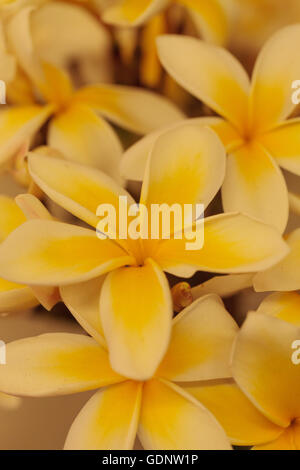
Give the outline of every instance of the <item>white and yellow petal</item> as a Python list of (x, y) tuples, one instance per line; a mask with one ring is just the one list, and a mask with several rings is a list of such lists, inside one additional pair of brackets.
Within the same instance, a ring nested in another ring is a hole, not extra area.
[(300, 25), (295, 24), (280, 30), (271, 37), (267, 42), (260, 53), (254, 68), (251, 92), (250, 127), (255, 133), (259, 133), (270, 130), (279, 123), (286, 119), (295, 107), (292, 100), (292, 82), (299, 76), (300, 70), (300, 59), (294, 51), (294, 45), (300, 41)]
[(122, 181), (119, 174), (119, 168), (122, 152), (122, 147), (118, 137), (109, 124), (100, 117), (95, 114), (88, 106), (82, 105), (74, 105), (69, 107), (63, 112), (56, 116), (50, 123), (48, 134), (48, 144), (52, 147), (62, 152), (67, 159), (89, 166), (95, 167), (114, 178), (121, 183)]
[(270, 421), (254, 406), (246, 396), (233, 381), (227, 380), (223, 381), (193, 385), (184, 388), (192, 395), (204, 405), (218, 420), (224, 429), (232, 444), (239, 446), (250, 446), (265, 443), (276, 438), (282, 433), (283, 429)]
[(0, 313), (9, 313), (28, 309), (34, 307), (39, 303), (36, 298), (32, 290), (28, 287), (24, 285), (14, 283), (1, 278), (0, 279)]
[(244, 146), (229, 154), (227, 162), (225, 179), (222, 189), (222, 198), (224, 210), (227, 212), (239, 211), (249, 215), (277, 228), (282, 233), (285, 229), (288, 220), (289, 210), (288, 192), (284, 178), (277, 164), (263, 147), (254, 142)]
[(93, 396), (83, 408), (74, 421), (68, 434), (64, 449), (66, 450), (132, 450), (136, 435), (138, 423), (142, 391), (142, 384), (138, 382), (127, 381), (120, 384), (114, 385), (98, 392)]
[(279, 262), (272, 267), (257, 274), (254, 278), (254, 287), (257, 292), (272, 291), (291, 291), (300, 289), (300, 229), (297, 229), (288, 236), (286, 241), (291, 251)]
[[(190, 277), (198, 270), (223, 273), (248, 273), (262, 270), (275, 264), (285, 256), (290, 250), (277, 231), (273, 228), (247, 216), (240, 214), (222, 214), (217, 216), (206, 218), (202, 221), (203, 227), (199, 224), (196, 230), (188, 233), (189, 242), (183, 233), (181, 239), (172, 238), (168, 240), (161, 241), (157, 246), (157, 250), (152, 256), (164, 270), (178, 276)], [(187, 243), (191, 243), (191, 239), (197, 249), (187, 249)], [(203, 246), (197, 247), (198, 242), (197, 235), (200, 229), (199, 241), (204, 240)]]
[(166, 35), (158, 38), (158, 50), (160, 59), (167, 72), (182, 86), (199, 99), (216, 111), (217, 113), (226, 118), (240, 131), (244, 130), (247, 120), (249, 84), (249, 79), (245, 71), (236, 59), (228, 52), (224, 49), (211, 45), (191, 37), (175, 35)]
[(144, 380), (153, 376), (168, 347), (171, 332), (172, 300), (168, 282), (164, 274), (153, 261), (147, 260), (143, 267), (132, 267), (116, 270), (106, 277), (101, 291), (100, 304), (100, 312), (102, 324), (109, 351), (110, 360), (113, 368), (120, 373), (136, 380)]
[(177, 0), (178, 3), (181, 4), (187, 8), (197, 28), (202, 35), (204, 39), (210, 42), (222, 45), (225, 43), (228, 38), (229, 30), (229, 21), (230, 19), (225, 7), (220, 0)]
[(70, 284), (91, 279), (124, 265), (131, 264), (133, 261), (122, 248), (108, 239), (100, 240), (94, 231), (80, 227), (53, 221), (39, 220), (31, 220), (18, 227), (0, 246), (1, 271), (0, 275), (14, 282), (45, 286), (53, 286)]
[(300, 175), (300, 119), (291, 119), (272, 130), (260, 136), (259, 140), (269, 153), (277, 162), (281, 167), (298, 175)]
[(147, 161), (150, 153), (157, 139), (162, 135), (169, 131), (174, 130), (182, 126), (183, 123), (194, 125), (201, 128), (208, 126), (216, 132), (227, 150), (239, 146), (242, 142), (241, 138), (233, 126), (232, 126), (223, 119), (215, 117), (203, 117), (199, 118), (194, 118), (181, 121), (153, 132), (145, 136), (139, 140), (125, 152), (121, 160), (120, 169), (122, 176), (129, 180), (133, 180), (142, 181), (144, 177)]
[(266, 417), (279, 426), (286, 427), (290, 425), (292, 421), (300, 415), (300, 404), (299, 400), (300, 388), (300, 369), (292, 360), (294, 342), (300, 339), (300, 327), (272, 316), (251, 312), (248, 316), (240, 331), (235, 344), (232, 366), (234, 379), (242, 390), (251, 401)]
[(197, 300), (191, 305), (182, 311), (173, 321), (172, 331), (170, 343), (168, 350), (156, 374), (159, 377), (178, 382), (184, 382), (231, 377), (230, 364), (230, 360), (233, 342), (236, 336), (238, 328), (234, 320), (226, 310), (220, 298), (214, 295), (209, 295)]
[(101, 276), (94, 279), (78, 284), (68, 285), (59, 287), (62, 300), (75, 318), (86, 331), (97, 341), (106, 348), (100, 314), (100, 306), (99, 308), (100, 295), (105, 276)]
[(259, 313), (272, 316), (293, 324), (300, 327), (300, 295), (295, 292), (287, 292), (281, 293), (277, 292), (266, 297), (262, 302), (256, 312)]
[(138, 435), (141, 442), (145, 450), (230, 450), (231, 447), (225, 433), (219, 424), (210, 412), (201, 405), (202, 404), (188, 394), (182, 389), (169, 382), (158, 380), (151, 380), (144, 384), (140, 420)]
[(64, 333), (51, 333), (15, 341), (6, 345), (6, 364), (0, 367), (0, 389), (6, 393), (24, 396), (48, 396), (75, 393), (100, 387), (120, 382), (124, 379), (111, 369), (106, 351), (89, 336)]
[[(177, 203), (183, 210), (185, 204), (190, 205), (191, 213), (195, 210), (197, 204), (202, 204), (204, 210), (221, 187), (225, 174), (226, 155), (224, 147), (215, 133), (210, 128), (203, 128), (190, 123), (185, 123), (169, 131), (157, 138), (151, 152), (144, 178), (141, 196), (141, 202), (147, 205), (148, 210), (155, 204), (167, 204), (171, 206)], [(186, 210), (184, 215), (188, 216)]]
[(170, 101), (166, 98), (155, 93), (139, 88), (116, 85), (110, 85), (100, 84), (86, 87), (79, 90), (75, 96), (75, 102), (84, 103), (116, 124), (138, 134), (145, 134), (177, 121), (184, 118), (183, 113)]
[(31, 140), (34, 135), (46, 121), (51, 114), (53, 110), (51, 106), (35, 106), (23, 106), (4, 109), (0, 111), (0, 125), (1, 129), (0, 144), (0, 164), (4, 163), (16, 153), (24, 143)]

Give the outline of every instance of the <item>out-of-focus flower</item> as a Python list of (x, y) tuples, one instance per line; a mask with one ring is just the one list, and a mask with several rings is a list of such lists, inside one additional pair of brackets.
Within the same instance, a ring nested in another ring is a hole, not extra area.
[(237, 337), (234, 347), (232, 363), (232, 368), (234, 381), (226, 381), (206, 386), (187, 387), (188, 392), (192, 394), (204, 404), (216, 417), (224, 428), (232, 443), (238, 446), (253, 446), (257, 450), (300, 450), (300, 366), (298, 362), (300, 355), (299, 349), (300, 329), (300, 296), (294, 293), (272, 294), (264, 300), (257, 311), (249, 314)]
[(291, 291), (300, 289), (300, 229), (295, 229), (287, 238), (287, 242), (290, 248), (290, 253), (281, 261), (273, 267), (268, 269), (267, 270), (257, 274), (254, 278), (254, 289), (259, 292), (270, 291)]
[(8, 410), (14, 410), (18, 409), (21, 404), (22, 400), (21, 398), (12, 396), (13, 395), (9, 395), (2, 393), (0, 393), (0, 408)]
[[(153, 371), (153, 375), (143, 382), (133, 381), (117, 373), (111, 368), (106, 344), (103, 338), (97, 307), (91, 311), (86, 310), (86, 325), (89, 332), (97, 326), (93, 339), (84, 335), (54, 333), (15, 341), (7, 345), (7, 364), (0, 367), (0, 389), (12, 394), (37, 397), (76, 393), (105, 387), (94, 394), (78, 415), (72, 425), (65, 444), (65, 449), (132, 449), (137, 435), (144, 449), (164, 450), (169, 449), (231, 449), (229, 442), (223, 430), (214, 417), (201, 403), (184, 390), (185, 383), (230, 377), (229, 361), (233, 342), (239, 329), (217, 296), (208, 296), (197, 301), (173, 320), (171, 337), (159, 367)], [(135, 350), (135, 354), (140, 354), (141, 350)], [(127, 312), (130, 316), (130, 305)]]
[[(28, 286), (8, 281), (4, 279), (0, 279), (0, 313), (8, 313), (27, 309), (35, 306), (41, 303), (45, 308), (50, 309), (60, 300), (59, 291), (54, 288)], [(11, 197), (0, 195), (0, 242), (1, 244), (12, 231), (27, 220), (38, 219), (52, 220), (52, 218), (44, 206), (33, 196), (28, 194), (17, 197), (17, 204)]]
[[(29, 159), (29, 171), (34, 181), (51, 199), (88, 224), (97, 228), (101, 218), (96, 215), (99, 204), (108, 204), (114, 208), (116, 215), (116, 227), (110, 227), (109, 237), (101, 240), (94, 230), (53, 221), (36, 220), (27, 222), (13, 232), (0, 247), (0, 274), (7, 279), (39, 286), (61, 286), (62, 299), (78, 320), (86, 327), (85, 317), (94, 305), (98, 305), (101, 290), (100, 314), (113, 368), (123, 375), (142, 381), (152, 376), (164, 353), (169, 340), (172, 311), (172, 299), (167, 279), (163, 271), (182, 277), (190, 277), (198, 270), (224, 273), (255, 272), (271, 266), (287, 254), (287, 246), (275, 229), (241, 214), (222, 214), (200, 220), (183, 227), (171, 229), (169, 238), (157, 239), (143, 237), (145, 222), (143, 211), (139, 214), (140, 238), (134, 240), (129, 233), (119, 234), (120, 215), (124, 214), (120, 206), (120, 196), (124, 196), (129, 207), (136, 205), (131, 196), (108, 177), (97, 170), (64, 160), (32, 155)], [(213, 131), (184, 124), (180, 127), (161, 136), (153, 147), (142, 189), (141, 202), (150, 215), (152, 205), (190, 204), (193, 208), (200, 202), (206, 208), (221, 186), (225, 169), (225, 154), (223, 146)], [(204, 246), (200, 249), (188, 250), (185, 243), (202, 228), (204, 233)], [(126, 225), (128, 230), (132, 219), (129, 215)]]
[(227, 1), (219, 0), (119, 0), (114, 4), (105, 10), (102, 16), (104, 21), (119, 26), (138, 26), (145, 23), (154, 16), (162, 11), (173, 3), (180, 5), (186, 8), (189, 15), (191, 15), (197, 29), (199, 29), (200, 34), (210, 41), (223, 43), (228, 33), (228, 14), (225, 7)]
[[(226, 175), (222, 190), (223, 204), (225, 211), (241, 211), (275, 226), (282, 232), (286, 227), (289, 210), (288, 194), (285, 182), (278, 165), (300, 176), (300, 118), (286, 120), (295, 108), (292, 99), (292, 82), (300, 75), (300, 56), (294, 53), (294, 44), (300, 41), (300, 25), (296, 24), (283, 29), (272, 37), (262, 50), (257, 60), (251, 84), (245, 71), (233, 56), (225, 50), (190, 37), (174, 36), (162, 36), (158, 41), (159, 56), (163, 65), (173, 78), (195, 96), (203, 101), (224, 118), (208, 118), (197, 121), (206, 125), (210, 124), (218, 134), (226, 147), (228, 155)], [(139, 169), (144, 167), (147, 153), (152, 139), (148, 139), (138, 145), (123, 164), (123, 169), (129, 178)], [(140, 162), (138, 167), (134, 165), (138, 159), (145, 160)]]
[[(36, 57), (33, 45), (28, 34), (22, 34), (23, 29), (28, 27), (28, 12), (22, 10), (19, 15), (15, 16), (10, 24), (12, 45), (19, 62), (30, 78), (36, 94), (31, 99), (27, 96), (24, 105), (7, 107), (0, 112), (0, 164), (4, 164), (12, 157), (26, 141), (30, 140), (48, 119), (53, 116), (49, 124), (47, 141), (50, 146), (61, 151), (67, 158), (99, 168), (120, 180), (118, 166), (122, 151), (119, 139), (112, 128), (100, 115), (135, 133), (143, 134), (168, 123), (176, 121), (182, 117), (182, 113), (170, 102), (165, 98), (153, 93), (141, 89), (111, 85), (100, 84), (80, 88), (77, 92), (73, 89), (70, 79), (64, 71), (48, 63), (40, 64)], [(38, 105), (42, 101), (45, 105)]]
[(300, 195), (292, 192), (289, 192), (289, 196), (290, 208), (294, 213), (300, 215)]

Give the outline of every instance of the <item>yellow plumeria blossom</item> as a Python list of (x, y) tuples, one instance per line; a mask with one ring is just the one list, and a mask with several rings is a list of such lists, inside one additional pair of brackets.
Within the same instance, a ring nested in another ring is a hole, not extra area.
[(297, 229), (290, 234), (289, 234), (286, 240), (290, 248), (289, 254), (273, 267), (259, 273), (254, 278), (254, 287), (257, 292), (272, 291), (292, 291), (300, 289), (300, 229)]
[(145, 23), (154, 16), (173, 4), (179, 5), (186, 8), (200, 34), (207, 40), (214, 42), (221, 43), (225, 42), (228, 34), (229, 19), (228, 8), (225, 7), (229, 5), (230, 1), (216, 0), (118, 0), (116, 3), (104, 10), (102, 17), (104, 21), (114, 25), (125, 26), (138, 26)]
[(47, 141), (50, 146), (59, 150), (68, 158), (83, 163), (98, 167), (117, 178), (117, 170), (122, 151), (121, 145), (116, 133), (103, 117), (107, 118), (116, 124), (138, 134), (143, 134), (182, 118), (182, 113), (167, 99), (149, 91), (125, 86), (98, 84), (81, 88), (77, 92), (73, 88), (70, 80), (65, 72), (48, 63), (39, 64), (34, 54), (31, 43), (27, 44), (28, 34), (21, 34), (24, 29), (24, 23), (27, 29), (29, 24), (23, 21), (27, 11), (21, 10), (20, 14), (15, 16), (10, 24), (10, 37), (15, 54), (42, 97), (41, 102), (46, 104), (33, 103), (21, 106), (14, 106), (0, 110), (0, 165), (4, 163), (15, 154), (25, 141), (33, 137), (39, 128), (51, 117), (48, 127)]
[[(166, 450), (171, 449), (231, 449), (229, 441), (221, 427), (210, 412), (198, 401), (183, 389), (185, 383), (230, 377), (229, 358), (238, 328), (218, 297), (212, 295), (198, 300), (173, 320), (171, 337), (162, 362), (147, 381), (134, 381), (118, 374), (110, 365), (107, 347), (102, 336), (97, 308), (87, 314), (86, 318), (89, 331), (98, 325), (93, 338), (76, 334), (54, 333), (15, 341), (7, 345), (7, 364), (0, 367), (0, 389), (11, 394), (40, 397), (75, 393), (105, 387), (95, 393), (78, 415), (72, 425), (65, 444), (65, 449), (118, 449), (132, 449), (137, 434), (144, 449)], [(136, 355), (140, 354), (140, 350), (135, 350)]]
[[(292, 84), (300, 74), (300, 56), (294, 53), (294, 45), (300, 42), (300, 25), (296, 24), (285, 28), (276, 33), (266, 44), (259, 55), (254, 70), (251, 84), (246, 72), (233, 56), (227, 51), (194, 38), (179, 36), (163, 36), (158, 39), (158, 49), (161, 62), (166, 69), (177, 82), (223, 117), (219, 120), (220, 136), (227, 148), (228, 156), (226, 175), (222, 190), (223, 203), (225, 211), (242, 211), (273, 225), (282, 231), (285, 229), (288, 216), (288, 196), (286, 186), (278, 165), (300, 176), (300, 118), (286, 120), (295, 107), (292, 101)], [(217, 130), (218, 124), (213, 126)]]
[(233, 351), (232, 366), (234, 381), (220, 381), (204, 386), (188, 387), (188, 391), (203, 403), (217, 418), (224, 428), (232, 443), (239, 446), (253, 446), (257, 450), (300, 450), (300, 296), (295, 293), (276, 293), (266, 298), (262, 303), (257, 311), (249, 314), (237, 337)]
[[(124, 237), (115, 236), (113, 227), (108, 238), (100, 239), (95, 230), (102, 218), (96, 216), (98, 205), (105, 203), (114, 208), (118, 219), (121, 212), (119, 201), (121, 195), (131, 207), (135, 203), (132, 197), (107, 176), (97, 170), (64, 160), (33, 154), (29, 157), (29, 171), (36, 184), (55, 202), (94, 228), (93, 230), (54, 221), (37, 220), (27, 222), (13, 232), (0, 247), (0, 275), (11, 281), (27, 283), (36, 286), (61, 286), (62, 299), (85, 328), (84, 314), (100, 302), (100, 315), (113, 369), (124, 375), (141, 381), (152, 376), (166, 349), (169, 340), (172, 312), (172, 301), (170, 289), (164, 271), (182, 277), (190, 277), (198, 270), (223, 273), (256, 272), (271, 266), (285, 256), (288, 250), (287, 246), (275, 229), (241, 214), (223, 214), (203, 219), (192, 225), (184, 226), (184, 234), (170, 230), (169, 238), (159, 239), (143, 238), (133, 239), (129, 234)], [(189, 204), (193, 207), (200, 202), (206, 207), (218, 191), (223, 181), (225, 168), (225, 151), (219, 139), (212, 130), (185, 124), (161, 136), (156, 142), (150, 157), (141, 193), (141, 202), (151, 213), (151, 206), (155, 204), (168, 206)], [(194, 228), (204, 231), (204, 246), (200, 249), (186, 250), (186, 242)], [(139, 221), (141, 228), (145, 222), (142, 212)]]
[[(60, 299), (58, 288), (52, 287), (28, 286), (8, 281), (4, 279), (0, 279), (0, 313), (8, 313), (27, 309), (36, 306), (40, 303), (49, 311)], [(30, 194), (18, 195), (15, 201), (8, 196), (0, 195), (0, 243), (17, 227), (24, 223), (27, 220), (43, 219), (44, 220), (53, 220), (50, 214), (37, 198)]]

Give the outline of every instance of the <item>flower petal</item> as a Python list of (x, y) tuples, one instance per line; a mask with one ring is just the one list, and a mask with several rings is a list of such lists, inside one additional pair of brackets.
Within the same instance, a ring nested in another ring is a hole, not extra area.
[[(111, 229), (116, 232), (114, 238), (118, 235), (119, 207), (119, 196), (127, 198), (128, 205), (134, 204), (134, 199), (112, 179), (103, 173), (92, 168), (64, 160), (47, 157), (35, 154), (31, 154), (29, 158), (29, 170), (32, 177), (38, 186), (55, 202), (67, 210), (80, 219), (96, 228), (101, 219), (96, 215), (99, 204), (109, 204), (113, 206), (116, 212), (116, 227)], [(132, 245), (129, 240), (118, 240), (120, 244), (127, 246)]]
[(159, 12), (167, 6), (169, 0), (138, 0), (138, 2), (135, 0), (119, 0), (116, 5), (110, 6), (104, 10), (102, 17), (104, 22), (111, 24), (121, 26), (136, 26), (140, 25)]
[(287, 241), (290, 251), (283, 259), (272, 267), (258, 274), (254, 278), (254, 287), (257, 292), (274, 291), (291, 291), (300, 289), (300, 229), (296, 229), (292, 234), (288, 236)]
[(300, 119), (291, 119), (265, 134), (259, 137), (259, 141), (284, 169), (288, 170), (300, 176)]
[(226, 275), (216, 276), (201, 284), (191, 289), (191, 293), (194, 299), (201, 297), (208, 294), (216, 294), (223, 298), (230, 297), (243, 290), (252, 287), (253, 283), (253, 273), (245, 273), (241, 274)]
[(11, 281), (35, 285), (50, 285), (54, 286), (75, 283), (94, 278), (104, 273), (130, 263), (134, 261), (118, 245), (108, 239), (102, 240), (98, 239), (96, 233), (85, 228), (48, 220), (30, 220), (19, 227), (0, 245), (0, 255), (1, 275)]
[(286, 427), (296, 418), (300, 416), (300, 404), (299, 400), (300, 388), (300, 368), (292, 362), (293, 348), (293, 342), (300, 339), (300, 328), (282, 320), (270, 316), (252, 312), (248, 314), (246, 321), (243, 325), (237, 338), (234, 350), (232, 367), (234, 378), (239, 386), (256, 407), (269, 419), (280, 426)]
[(276, 438), (281, 434), (282, 428), (274, 424), (266, 418), (259, 411), (250, 401), (234, 382), (228, 380), (215, 383), (191, 386), (185, 387), (185, 390), (192, 395), (204, 405), (218, 420), (224, 429), (232, 444), (239, 446), (251, 446), (257, 444), (264, 443)]
[(0, 242), (2, 242), (13, 230), (26, 221), (26, 219), (21, 211), (13, 199), (9, 197), (4, 195), (0, 195), (0, 215), (1, 213), (0, 222)]
[(161, 127), (172, 123), (184, 118), (183, 114), (172, 102), (156, 93), (139, 88), (116, 85), (110, 85), (100, 84), (83, 88), (78, 91), (75, 96), (75, 101), (86, 104), (116, 124), (138, 134), (145, 134)]
[[(206, 208), (221, 187), (225, 174), (226, 155), (225, 150), (219, 139), (211, 129), (198, 127), (193, 124), (183, 124), (160, 136), (155, 142), (150, 155), (142, 187), (141, 200), (150, 210), (154, 204), (166, 204), (170, 207), (174, 204), (179, 204), (185, 217), (188, 215), (184, 205), (190, 205), (190, 213), (194, 212), (197, 204), (202, 204)], [(182, 221), (179, 228), (182, 229)]]
[(97, 341), (104, 347), (106, 348), (100, 315), (99, 303), (101, 290), (105, 277), (106, 276), (102, 276), (79, 284), (68, 285), (60, 287), (61, 296), (63, 301), (72, 314), (84, 329)]
[(228, 38), (229, 28), (229, 18), (223, 5), (219, 0), (203, 0), (199, 2), (199, 0), (177, 0), (177, 2), (187, 7), (196, 25), (206, 41), (219, 44), (224, 44)]
[(28, 193), (24, 194), (20, 194), (16, 196), (15, 201), (17, 205), (21, 210), (25, 216), (27, 220), (36, 219), (53, 220), (53, 218), (49, 212), (39, 199), (31, 194)]
[(300, 215), (300, 195), (295, 193), (289, 192), (289, 199), (290, 207), (291, 211), (298, 215)]
[(252, 109), (251, 115), (252, 121), (252, 128), (257, 132), (267, 131), (282, 121), (289, 116), (295, 106), (292, 101), (292, 83), (295, 78), (299, 76), (300, 70), (300, 59), (294, 51), (294, 45), (300, 41), (300, 26), (296, 24), (282, 29), (273, 35), (265, 45), (260, 53), (254, 68), (250, 101)]
[(208, 126), (214, 130), (220, 138), (225, 148), (229, 148), (233, 145), (239, 145), (241, 142), (241, 138), (232, 126), (221, 118), (213, 117), (202, 117), (200, 118), (185, 119), (185, 121), (181, 121), (153, 132), (147, 135), (139, 140), (125, 152), (121, 160), (120, 169), (122, 175), (129, 180), (133, 180), (142, 181), (144, 177), (148, 157), (157, 139), (162, 135), (169, 131), (174, 130), (182, 126), (183, 123), (201, 127)]
[(33, 307), (39, 304), (31, 289), (30, 288), (20, 284), (16, 284), (5, 280), (5, 279), (0, 278), (0, 313), (6, 313), (15, 312), (21, 310), (25, 310)]
[(96, 393), (83, 408), (74, 421), (68, 434), (65, 446), (65, 450), (131, 450), (133, 447), (137, 430), (141, 399), (142, 389), (142, 384), (132, 381), (129, 381), (106, 388)]
[(89, 390), (119, 382), (124, 379), (111, 369), (106, 351), (91, 338), (83, 335), (60, 333), (51, 333), (29, 338), (21, 339), (8, 344), (6, 348), (6, 364), (0, 367), (0, 389), (6, 393), (25, 396), (48, 396), (74, 393)]
[(48, 140), (48, 144), (52, 147), (62, 152), (67, 159), (89, 166), (95, 167), (114, 178), (117, 182), (122, 183), (119, 172), (119, 168), (122, 152), (122, 147), (118, 137), (111, 127), (101, 117), (96, 115), (89, 107), (82, 105), (73, 105), (52, 120), (49, 127)]
[(158, 38), (158, 50), (161, 62), (171, 76), (182, 86), (199, 99), (203, 101), (220, 115), (226, 118), (239, 129), (243, 129), (246, 123), (247, 115), (249, 84), (249, 80), (247, 74), (237, 60), (228, 52), (224, 49), (211, 45), (191, 37), (175, 35), (166, 35)]
[(297, 422), (291, 426), (284, 431), (277, 439), (265, 444), (253, 447), (253, 450), (300, 450), (300, 426)]
[(116, 270), (106, 277), (101, 293), (100, 302), (100, 311), (103, 328), (108, 346), (112, 367), (117, 371), (131, 378), (142, 380), (152, 377), (168, 347), (171, 332), (172, 300), (168, 282), (160, 268), (152, 260), (147, 260), (143, 267), (133, 267)]
[(235, 322), (226, 310), (220, 298), (214, 295), (208, 295), (197, 300), (191, 305), (185, 309), (173, 320), (173, 324), (170, 344), (167, 352), (155, 375), (177, 382), (183, 382), (231, 377), (231, 373), (229, 365), (232, 347), (238, 328)]
[(257, 310), (257, 313), (259, 313), (272, 316), (293, 324), (300, 327), (300, 295), (296, 293), (290, 292), (284, 293), (275, 293), (268, 296), (264, 299)]
[(31, 139), (52, 113), (52, 106), (21, 106), (19, 107), (13, 107), (6, 109), (0, 111), (0, 125), (1, 129), (0, 144), (0, 164), (2, 164), (16, 153), (25, 141)]
[(275, 227), (282, 233), (287, 225), (289, 210), (288, 193), (284, 178), (278, 166), (264, 148), (254, 143), (246, 145), (231, 153), (228, 157), (225, 180), (222, 189), (222, 197), (224, 209), (227, 212), (239, 211), (261, 220), (266, 223)]
[(138, 435), (145, 450), (230, 450), (231, 448), (225, 433), (221, 427), (210, 412), (191, 396), (175, 385), (165, 381), (152, 380), (145, 383), (143, 390), (141, 413)]
[[(182, 239), (171, 239), (160, 242), (156, 253), (153, 253), (153, 257), (164, 270), (178, 276), (185, 277), (190, 277), (198, 270), (223, 273), (248, 273), (263, 270), (267, 266), (271, 266), (283, 258), (288, 252), (288, 247), (275, 229), (247, 216), (240, 214), (222, 214), (204, 219), (204, 244), (201, 249), (193, 250), (186, 248), (186, 240), (183, 234)], [(193, 242), (197, 240), (194, 232)], [(188, 233), (190, 241), (192, 234)], [(198, 232), (202, 227), (198, 226)]]

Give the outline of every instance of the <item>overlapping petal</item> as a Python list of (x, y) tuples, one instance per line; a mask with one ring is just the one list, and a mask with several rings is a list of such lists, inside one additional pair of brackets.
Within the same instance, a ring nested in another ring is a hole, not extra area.
[(300, 59), (294, 51), (294, 45), (300, 41), (300, 26), (296, 24), (282, 29), (272, 36), (262, 49), (256, 62), (253, 74), (251, 94), (251, 128), (256, 132), (260, 132), (269, 130), (273, 127), (287, 118), (295, 106), (292, 101), (292, 82), (299, 76), (300, 70)]
[(62, 333), (51, 333), (35, 337), (18, 340), (8, 344), (6, 348), (6, 364), (0, 367), (0, 387), (4, 392), (15, 395), (30, 396), (49, 396), (66, 394), (95, 389), (99, 387), (119, 382), (124, 379), (111, 369), (106, 351), (91, 338), (81, 335)]
[(139, 88), (129, 87), (117, 85), (110, 85), (100, 84), (81, 88), (75, 95), (75, 101), (86, 104), (116, 124), (138, 134), (144, 134), (177, 121), (184, 117), (183, 113), (170, 101), (166, 98), (155, 93)]
[(287, 243), (291, 251), (282, 260), (263, 272), (257, 274), (254, 278), (254, 287), (257, 292), (272, 291), (291, 291), (300, 289), (300, 229), (297, 229), (287, 237)]
[(300, 176), (300, 119), (292, 119), (283, 123), (267, 133), (259, 137), (259, 140), (267, 150), (276, 160), (280, 166)]
[(31, 106), (17, 107), (0, 110), (0, 125), (1, 129), (0, 144), (0, 164), (2, 164), (16, 153), (22, 145), (25, 142), (29, 141), (33, 136), (46, 121), (51, 114), (53, 110), (51, 106), (35, 106)]
[(140, 422), (138, 434), (144, 449), (169, 450), (230, 450), (231, 447), (225, 433), (212, 414), (190, 395), (185, 392), (180, 388), (169, 382), (153, 380), (148, 382), (144, 385), (143, 392)]
[(95, 114), (89, 107), (82, 105), (69, 106), (66, 111), (61, 113), (51, 121), (48, 133), (48, 145), (59, 150), (64, 154), (66, 158), (85, 165), (98, 168), (121, 183), (121, 179), (119, 173), (119, 166), (122, 153), (122, 146), (116, 134), (110, 126), (105, 120)]
[(300, 368), (292, 362), (293, 342), (299, 340), (300, 334), (300, 327), (271, 316), (253, 312), (249, 314), (237, 338), (233, 356), (233, 375), (237, 383), (254, 405), (268, 418), (274, 423), (284, 427), (289, 426), (294, 419), (300, 416), (300, 404), (299, 400), (300, 388)]
[(142, 388), (142, 384), (137, 382), (128, 381), (107, 388), (96, 393), (88, 402), (81, 411), (74, 421), (68, 434), (65, 446), (65, 450), (131, 450), (133, 447), (137, 430), (141, 399)]
[(171, 338), (168, 350), (156, 374), (157, 376), (178, 382), (185, 382), (230, 377), (231, 373), (229, 365), (232, 347), (238, 328), (232, 317), (228, 314), (221, 301), (217, 296), (209, 295), (197, 300), (190, 306), (182, 311), (173, 321)]
[(194, 38), (182, 36), (170, 35), (158, 37), (158, 50), (161, 62), (166, 69), (177, 82), (195, 96), (204, 102), (222, 116), (226, 118), (239, 130), (244, 130), (247, 120), (248, 105), (249, 81), (247, 74), (236, 59), (227, 51)]
[(288, 322), (300, 327), (300, 295), (294, 292), (286, 292), (284, 293), (275, 293), (268, 296), (264, 299), (257, 310), (257, 312), (263, 314), (270, 315)]
[(34, 307), (39, 304), (31, 289), (23, 285), (14, 283), (1, 278), (0, 279), (0, 313), (7, 313)]
[[(152, 256), (164, 270), (178, 276), (190, 277), (198, 270), (223, 273), (248, 273), (262, 270), (267, 266), (271, 266), (284, 257), (289, 251), (286, 244), (275, 229), (247, 216), (240, 214), (220, 214), (222, 215), (205, 218), (203, 227), (204, 243), (202, 249), (186, 249), (187, 240), (183, 233), (181, 240), (173, 237), (169, 240), (161, 241), (158, 245), (157, 250)], [(194, 231), (193, 236), (189, 232), (188, 237), (190, 241), (194, 237), (194, 243), (196, 236)], [(196, 230), (201, 230), (200, 224)]]
[(24, 223), (13, 232), (0, 246), (0, 275), (11, 281), (42, 286), (49, 285), (55, 286), (75, 283), (91, 279), (124, 265), (131, 264), (134, 260), (120, 247), (115, 243), (107, 239), (102, 240), (98, 239), (96, 233), (91, 230), (68, 224), (53, 221), (33, 220)]
[(107, 276), (102, 287), (100, 301), (100, 311), (102, 324), (108, 346), (111, 364), (116, 371), (131, 378), (139, 380), (147, 379), (153, 375), (165, 353), (169, 342), (171, 330), (172, 306), (171, 294), (167, 280), (160, 268), (152, 260), (147, 260), (144, 266), (124, 268), (114, 271)]
[(258, 219), (277, 228), (280, 232), (284, 231), (288, 220), (289, 206), (287, 187), (283, 176), (278, 166), (264, 148), (254, 142), (246, 145), (229, 154), (226, 169), (226, 175), (224, 183), (222, 187), (222, 197), (224, 210), (228, 212), (240, 211)]
[(255, 444), (265, 443), (277, 438), (284, 430), (270, 421), (250, 402), (246, 396), (233, 381), (228, 380), (212, 383), (206, 383), (198, 385), (185, 387), (185, 389), (203, 404), (218, 420), (224, 429), (232, 444), (242, 446), (251, 446)]

